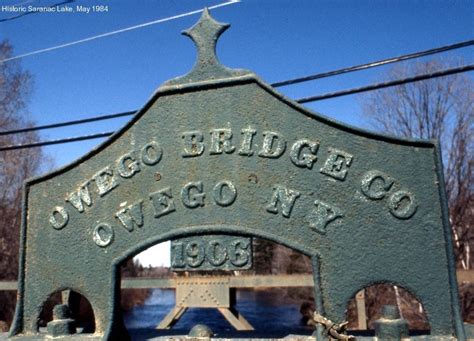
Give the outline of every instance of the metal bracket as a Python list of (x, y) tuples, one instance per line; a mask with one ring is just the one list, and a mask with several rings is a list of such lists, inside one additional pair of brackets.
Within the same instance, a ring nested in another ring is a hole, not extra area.
[(216, 308), (233, 327), (237, 330), (255, 330), (252, 326), (237, 310), (234, 305), (235, 299), (235, 290), (230, 289), (229, 277), (208, 277), (189, 277), (185, 278), (181, 278), (176, 281), (176, 302), (175, 306), (159, 324), (157, 329), (168, 329), (178, 321), (188, 308)]

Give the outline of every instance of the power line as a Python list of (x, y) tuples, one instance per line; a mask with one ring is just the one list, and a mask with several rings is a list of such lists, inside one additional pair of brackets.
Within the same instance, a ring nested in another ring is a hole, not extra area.
[[(199, 9), (181, 14), (140, 24), (117, 30), (105, 33), (63, 44), (30, 52), (23, 54), (0, 60), (0, 63), (4, 63), (10, 61), (30, 56), (47, 52), (67, 47), (114, 35), (149, 26), (173, 20), (193, 15), (199, 13), (203, 11), (203, 9)], [(225, 6), (234, 4), (240, 2), (240, 0), (229, 0), (229, 1), (216, 5), (208, 7), (208, 9), (213, 9)]]
[(86, 135), (73, 137), (46, 141), (42, 141), (34, 143), (15, 145), (0, 146), (0, 151), (5, 151), (21, 149), (46, 146), (49, 145), (68, 143), (74, 142), (94, 139), (106, 137), (110, 136), (115, 132), (104, 132), (90, 135)]
[(29, 132), (47, 129), (56, 128), (74, 125), (82, 124), (104, 120), (114, 119), (116, 118), (134, 115), (136, 111), (127, 111), (129, 112), (118, 113), (92, 117), (84, 119), (75, 120), (56, 123), (44, 125), (30, 127), (13, 130), (5, 131), (0, 131), (0, 136), (21, 133)]
[[(450, 50), (457, 49), (474, 45), (474, 40), (469, 40), (458, 43), (418, 52), (368, 63), (331, 71), (327, 72), (289, 80), (273, 83), (270, 85), (274, 87), (279, 87), (308, 81), (328, 77), (350, 72), (358, 71), (391, 63), (399, 62), (404, 60), (416, 58), (443, 52)], [(128, 112), (98, 116), (79, 120), (67, 121), (58, 123), (32, 127), (0, 132), (0, 136), (18, 133), (28, 132), (54, 128), (105, 120), (132, 115), (137, 111), (130, 111)]]
[(275, 87), (285, 86), (328, 77), (367, 69), (380, 66), (398, 62), (411, 59), (418, 58), (439, 53), (474, 45), (474, 39), (453, 44), (427, 50), (385, 59), (364, 64), (353, 66), (331, 71), (312, 75), (279, 82), (273, 83), (272, 86)]
[(469, 64), (471, 65), (467, 65), (455, 68), (448, 69), (427, 74), (420, 75), (397, 80), (379, 83), (374, 84), (362, 87), (349, 89), (330, 93), (302, 98), (295, 100), (299, 103), (304, 103), (316, 101), (359, 93), (369, 91), (386, 88), (429, 79), (439, 77), (446, 76), (458, 73), (466, 72), (474, 70), (474, 64)]
[[(300, 103), (304, 103), (322, 100), (337, 97), (348, 95), (390, 87), (440, 77), (446, 76), (458, 73), (466, 72), (474, 70), (474, 64), (438, 71), (432, 73), (419, 75), (402, 79), (380, 83), (378, 83), (367, 86), (334, 92), (320, 95), (297, 99), (296, 102)], [(80, 136), (62, 139), (38, 142), (29, 144), (17, 145), (9, 145), (0, 147), (0, 151), (37, 147), (55, 144), (67, 143), (86, 140), (94, 139), (111, 136), (114, 132), (107, 132), (91, 135)]]

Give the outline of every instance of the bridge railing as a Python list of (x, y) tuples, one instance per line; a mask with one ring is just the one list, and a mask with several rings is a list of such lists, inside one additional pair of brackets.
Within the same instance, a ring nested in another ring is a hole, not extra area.
[[(296, 274), (286, 275), (278, 275), (222, 276), (229, 279), (229, 288), (265, 288), (288, 287), (310, 287), (314, 286), (313, 277), (311, 274)], [(177, 281), (184, 277), (162, 278), (125, 278), (121, 280), (121, 289), (153, 289), (157, 288), (166, 289), (175, 289), (177, 285)], [(367, 320), (365, 304), (365, 297), (364, 290), (360, 290), (355, 296), (358, 319), (358, 329), (364, 330), (367, 329)], [(459, 284), (466, 282), (469, 283), (474, 283), (474, 270), (457, 270), (457, 278)], [(17, 281), (0, 281), (0, 291), (13, 291), (17, 290)]]
[[(314, 285), (312, 274), (293, 274), (291, 275), (272, 275), (234, 276), (230, 277), (230, 287), (235, 288), (252, 288), (275, 287), (309, 287)], [(121, 289), (142, 289), (165, 288), (175, 288), (179, 277), (171, 278), (126, 278), (121, 280)], [(459, 283), (467, 282), (474, 283), (474, 270), (457, 270), (457, 278)], [(0, 281), (0, 291), (12, 291), (17, 290), (17, 281)]]

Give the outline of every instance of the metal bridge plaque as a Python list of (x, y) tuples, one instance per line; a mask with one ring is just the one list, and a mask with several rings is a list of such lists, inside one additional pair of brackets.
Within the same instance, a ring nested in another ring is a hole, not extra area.
[(407, 289), (421, 301), (428, 315), (431, 336), (464, 339), (464, 332), (459, 308), (452, 245), (439, 147), (436, 142), (400, 139), (368, 132), (344, 125), (312, 112), (281, 95), (250, 71), (229, 69), (218, 62), (215, 53), (216, 40), (228, 26), (217, 22), (205, 11), (199, 22), (185, 33), (197, 44), (198, 52), (197, 63), (189, 74), (166, 82), (126, 126), (101, 145), (72, 164), (41, 177), (31, 179), (25, 184), (18, 303), (11, 335), (23, 339), (47, 338), (38, 333), (38, 317), (42, 306), (52, 292), (68, 289), (81, 293), (90, 301), (94, 312), (96, 329), (91, 338), (110, 340), (125, 339), (127, 334), (120, 314), (119, 266), (123, 261), (153, 245), (168, 240), (214, 234), (264, 238), (286, 245), (311, 257), (312, 261), (317, 312), (333, 321), (344, 321), (347, 303), (359, 290), (374, 283), (387, 282)]
[(247, 270), (252, 268), (252, 239), (243, 237), (219, 235), (205, 235), (205, 236), (182, 238), (171, 241), (171, 267), (173, 271), (198, 271), (221, 270), (229, 271), (242, 270)]

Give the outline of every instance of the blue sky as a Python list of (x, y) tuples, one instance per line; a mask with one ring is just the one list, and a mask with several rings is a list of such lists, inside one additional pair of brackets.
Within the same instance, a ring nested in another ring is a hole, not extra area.
[[(250, 69), (268, 83), (325, 71), (432, 48), (474, 38), (474, 1), (418, 1), (414, 0), (376, 1), (243, 0), (237, 3), (215, 9), (210, 12), (218, 21), (230, 23), (232, 27), (223, 34), (218, 45), (218, 56), (222, 63), (231, 67)], [(190, 27), (199, 19), (199, 13), (190, 16), (21, 59), (22, 66), (34, 76), (35, 84), (29, 107), (31, 118), (39, 125), (137, 109), (144, 105), (156, 88), (165, 81), (185, 73), (194, 65), (195, 47), (188, 38), (180, 35), (181, 31)], [(115, 30), (220, 4), (226, 1), (202, 0), (76, 0), (68, 6), (108, 5), (108, 11), (100, 13), (46, 13), (30, 14), (14, 20), (0, 22), (0, 39), (9, 38), (17, 55), (62, 44)], [(292, 99), (363, 85), (382, 80), (385, 67), (277, 89)], [(305, 104), (311, 109), (338, 120), (361, 127), (367, 127), (366, 119), (361, 115), (360, 97), (356, 95)], [(116, 120), (41, 132), (43, 140), (114, 130), (122, 126), (128, 119)], [(55, 166), (60, 166), (77, 158), (104, 140), (95, 140), (44, 148), (54, 158)], [(56, 0), (0, 0), (0, 6), (17, 4), (26, 1), (34, 7), (54, 4)], [(473, 63), (473, 47), (443, 54), (443, 56), (462, 57), (468, 63)], [(7, 11), (0, 11), (0, 19), (16, 15)]]

